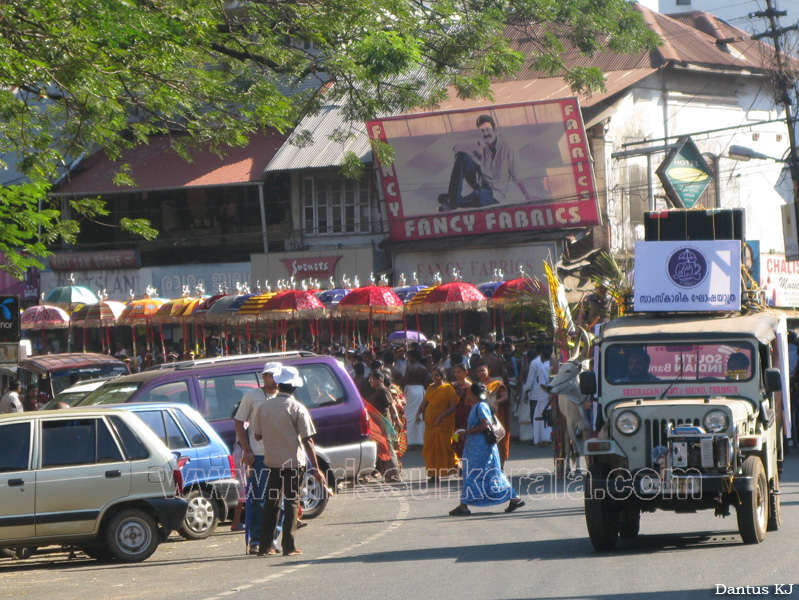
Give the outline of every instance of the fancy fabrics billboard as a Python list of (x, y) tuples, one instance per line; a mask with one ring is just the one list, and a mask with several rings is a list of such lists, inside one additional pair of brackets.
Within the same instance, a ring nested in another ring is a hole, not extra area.
[(395, 240), (415, 240), (446, 236), (583, 227), (600, 224), (593, 174), (586, 135), (577, 98), (566, 99), (473, 109), (409, 115), (374, 120), (367, 123), (370, 138), (391, 145), (395, 156), (393, 164), (378, 164), (387, 204), (391, 237)]

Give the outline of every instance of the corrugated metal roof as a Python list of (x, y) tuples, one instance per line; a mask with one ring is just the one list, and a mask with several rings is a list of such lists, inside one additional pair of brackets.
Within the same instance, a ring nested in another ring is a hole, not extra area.
[[(149, 190), (179, 189), (185, 187), (203, 187), (227, 184), (237, 184), (262, 181), (265, 166), (288, 136), (272, 131), (253, 135), (246, 146), (229, 148), (222, 157), (208, 150), (192, 148), (189, 152), (193, 160), (189, 163), (172, 148), (170, 138), (166, 136), (153, 137), (148, 144), (140, 145), (123, 152), (119, 160), (113, 161), (100, 151), (82, 161), (78, 168), (54, 190), (54, 195), (84, 195)], [(130, 165), (132, 177), (137, 186), (119, 186), (114, 184), (114, 178), (122, 164)]]
[[(305, 116), (288, 139), (265, 168), (266, 172), (311, 168), (321, 168), (341, 165), (347, 152), (352, 152), (364, 162), (371, 162), (371, 149), (365, 125), (350, 123), (344, 116), (340, 108), (336, 106), (325, 106), (317, 115)], [(341, 131), (352, 133), (341, 143), (340, 136)], [(309, 141), (303, 141), (304, 132), (310, 132), (313, 138)], [(340, 139), (331, 139), (332, 135)]]

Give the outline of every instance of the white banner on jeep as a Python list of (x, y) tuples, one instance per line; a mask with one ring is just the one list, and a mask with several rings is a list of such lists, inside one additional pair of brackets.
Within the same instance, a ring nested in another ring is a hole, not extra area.
[(739, 311), (741, 306), (741, 242), (736, 240), (712, 241), (637, 242), (635, 252), (634, 291), (634, 310), (639, 312), (660, 311)]

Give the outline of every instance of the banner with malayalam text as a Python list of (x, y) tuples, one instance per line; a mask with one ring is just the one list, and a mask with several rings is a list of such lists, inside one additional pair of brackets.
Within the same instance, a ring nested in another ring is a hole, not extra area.
[(658, 311), (739, 311), (741, 307), (741, 242), (737, 240), (718, 241), (637, 242), (635, 248), (634, 293), (634, 310), (639, 312)]

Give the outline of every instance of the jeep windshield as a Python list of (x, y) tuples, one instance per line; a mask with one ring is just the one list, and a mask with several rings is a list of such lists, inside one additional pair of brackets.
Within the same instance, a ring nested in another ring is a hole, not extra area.
[(110, 382), (102, 386), (87, 396), (76, 405), (80, 406), (125, 403), (139, 387), (142, 382)]
[(708, 381), (749, 381), (753, 375), (754, 348), (751, 344), (744, 342), (729, 344), (676, 344), (672, 345), (654, 344), (616, 344), (608, 347), (605, 353), (605, 379), (610, 384), (637, 383)]

